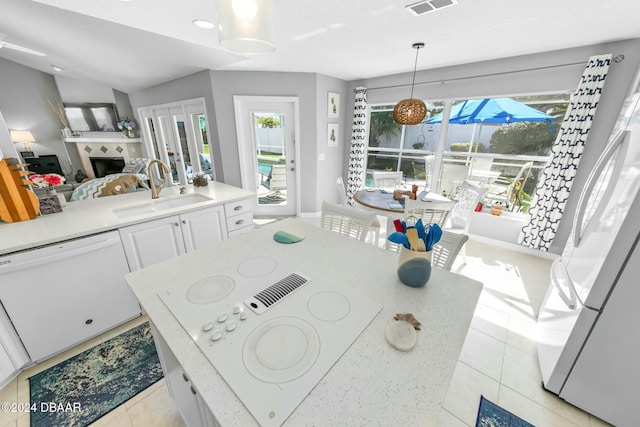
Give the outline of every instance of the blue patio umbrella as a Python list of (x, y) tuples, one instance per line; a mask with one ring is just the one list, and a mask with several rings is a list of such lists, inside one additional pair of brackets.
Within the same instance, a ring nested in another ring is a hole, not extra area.
[[(533, 122), (548, 121), (551, 129), (553, 117), (510, 98), (485, 98), (487, 99), (467, 100), (452, 107), (449, 119), (449, 124), (505, 124), (517, 122)], [(424, 124), (437, 124), (442, 123), (442, 112), (422, 122)]]

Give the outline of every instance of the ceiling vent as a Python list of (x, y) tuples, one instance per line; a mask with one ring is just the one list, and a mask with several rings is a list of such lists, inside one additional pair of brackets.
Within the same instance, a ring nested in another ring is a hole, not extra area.
[(427, 1), (422, 1), (406, 6), (407, 9), (414, 15), (418, 16), (440, 9), (457, 4), (459, 2), (456, 0), (425, 0)]

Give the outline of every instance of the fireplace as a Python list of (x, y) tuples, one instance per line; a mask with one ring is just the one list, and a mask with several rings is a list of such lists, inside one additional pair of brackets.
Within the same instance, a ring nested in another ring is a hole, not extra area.
[(103, 177), (107, 175), (116, 173), (120, 173), (125, 166), (125, 161), (123, 157), (89, 157), (95, 176), (96, 177)]

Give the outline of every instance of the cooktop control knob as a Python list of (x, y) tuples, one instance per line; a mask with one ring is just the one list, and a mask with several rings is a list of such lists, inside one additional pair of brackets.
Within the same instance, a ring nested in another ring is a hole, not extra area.
[(241, 311), (241, 305), (239, 304), (235, 304), (237, 305), (234, 305), (233, 309), (233, 313), (235, 314), (239, 314)]
[(222, 338), (223, 334), (223, 331), (219, 329), (215, 329), (217, 330), (214, 330), (211, 336), (211, 340), (213, 341), (217, 341)]
[(208, 321), (202, 326), (202, 330), (205, 332), (207, 332), (213, 329), (214, 323), (213, 321)]
[(222, 323), (226, 321), (228, 316), (227, 315), (226, 313), (221, 313), (217, 318), (217, 322)]
[(226, 326), (226, 331), (230, 332), (234, 330), (235, 329), (237, 324), (234, 322), (229, 322)]
[(247, 313), (245, 311), (241, 311), (239, 315), (240, 320), (245, 320), (247, 317)]

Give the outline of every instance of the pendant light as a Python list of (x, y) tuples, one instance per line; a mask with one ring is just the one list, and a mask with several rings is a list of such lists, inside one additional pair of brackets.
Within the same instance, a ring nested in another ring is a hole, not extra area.
[(275, 0), (216, 0), (217, 22), (218, 36), (220, 45), (228, 49), (238, 52), (248, 54), (272, 53), (275, 49), (273, 29), (274, 17), (274, 6)]
[(414, 125), (419, 123), (426, 117), (427, 109), (425, 103), (421, 100), (413, 98), (413, 90), (414, 88), (418, 54), (419, 49), (424, 47), (425, 43), (415, 43), (411, 46), (416, 50), (416, 54), (410, 98), (399, 101), (394, 108), (393, 113), (394, 121), (399, 124), (408, 125)]

